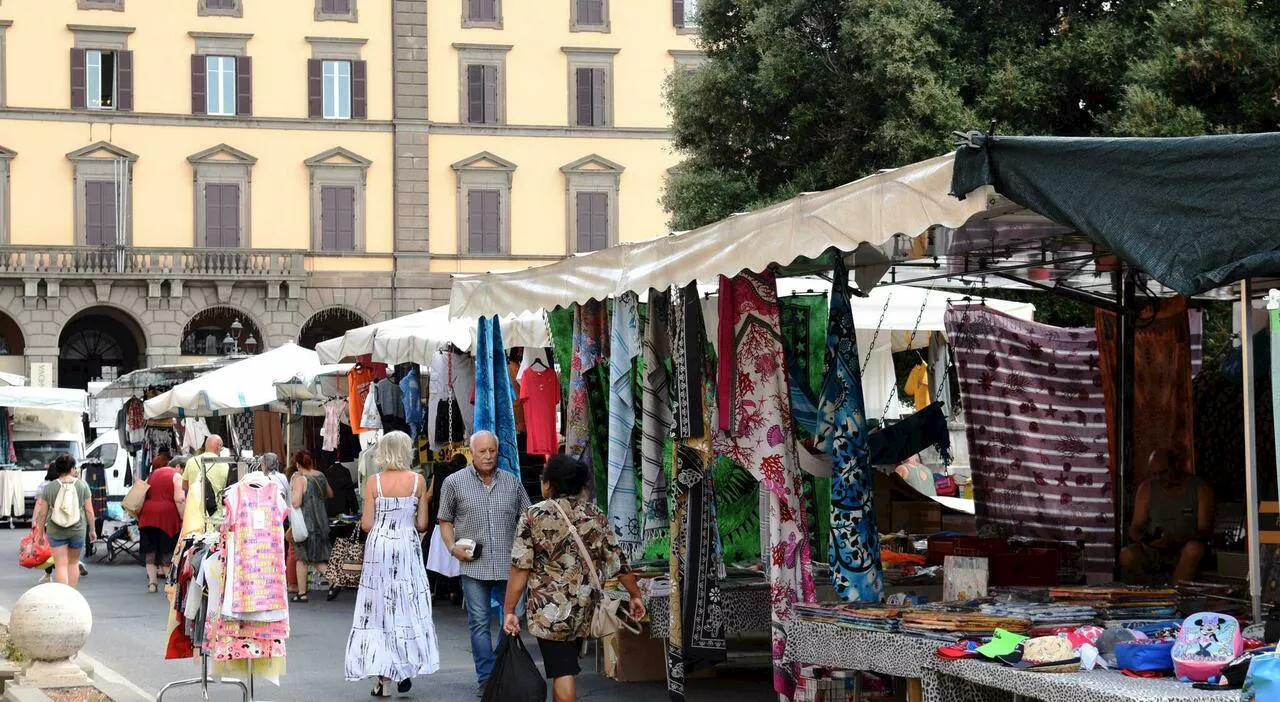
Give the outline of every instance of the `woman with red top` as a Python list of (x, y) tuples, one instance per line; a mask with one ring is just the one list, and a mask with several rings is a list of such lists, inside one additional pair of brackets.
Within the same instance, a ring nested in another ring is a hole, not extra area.
[(181, 471), (168, 463), (167, 456), (157, 456), (147, 481), (149, 488), (138, 517), (141, 551), (144, 558), (148, 581), (147, 590), (152, 593), (158, 592), (157, 574), (170, 567), (181, 526), (181, 516), (185, 501)]

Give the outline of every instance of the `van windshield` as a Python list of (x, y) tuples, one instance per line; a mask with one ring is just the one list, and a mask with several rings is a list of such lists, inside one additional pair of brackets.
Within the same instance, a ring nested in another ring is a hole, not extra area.
[(16, 465), (22, 470), (37, 471), (46, 471), (47, 467), (59, 454), (68, 453), (75, 456), (76, 452), (74, 441), (55, 441), (41, 440), (27, 441), (17, 440), (12, 443), (16, 457)]

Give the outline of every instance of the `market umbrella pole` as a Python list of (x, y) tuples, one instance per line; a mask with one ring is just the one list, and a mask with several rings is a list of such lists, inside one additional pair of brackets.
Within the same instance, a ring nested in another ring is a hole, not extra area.
[[(1244, 430), (1247, 546), (1249, 562), (1249, 585), (1252, 617), (1255, 622), (1261, 621), (1261, 590), (1259, 524), (1259, 500), (1257, 480), (1257, 446), (1255, 404), (1255, 375), (1251, 323), (1251, 312), (1252, 282), (1247, 278), (1240, 283), (1240, 315)], [(1273, 319), (1277, 313), (1272, 312)]]

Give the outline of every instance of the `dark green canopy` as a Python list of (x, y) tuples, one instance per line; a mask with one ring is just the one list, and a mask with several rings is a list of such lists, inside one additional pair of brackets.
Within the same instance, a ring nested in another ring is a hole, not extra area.
[(1201, 293), (1248, 277), (1280, 275), (1280, 133), (1174, 138), (1123, 138), (971, 137), (976, 146), (963, 146), (957, 153), (951, 193), (961, 198), (980, 186), (990, 184), (1003, 196), (1056, 222), (1076, 229), (1165, 285), (1185, 295)]

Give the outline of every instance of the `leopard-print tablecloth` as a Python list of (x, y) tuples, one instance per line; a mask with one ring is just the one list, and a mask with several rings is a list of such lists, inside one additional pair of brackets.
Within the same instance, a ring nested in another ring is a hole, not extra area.
[(804, 665), (816, 665), (837, 669), (857, 670), (909, 678), (920, 678), (923, 667), (935, 659), (938, 643), (907, 635), (856, 630), (832, 624), (797, 620), (788, 625), (786, 660)]
[[(770, 630), (772, 619), (769, 590), (767, 586), (747, 587), (727, 588), (722, 591), (725, 605), (726, 625), (726, 633), (741, 633), (766, 632)], [(650, 632), (652, 638), (667, 638), (670, 629), (669, 608), (669, 595), (647, 597), (645, 604), (650, 617)]]
[(1104, 670), (1070, 673), (1039, 673), (1023, 671), (998, 664), (974, 660), (944, 661), (935, 659), (926, 666), (921, 675), (924, 702), (1010, 702), (1015, 691), (1025, 700), (1040, 700), (1050, 702), (1238, 702), (1240, 691), (1202, 691), (1169, 678), (1161, 679), (1131, 678), (1114, 671)]

